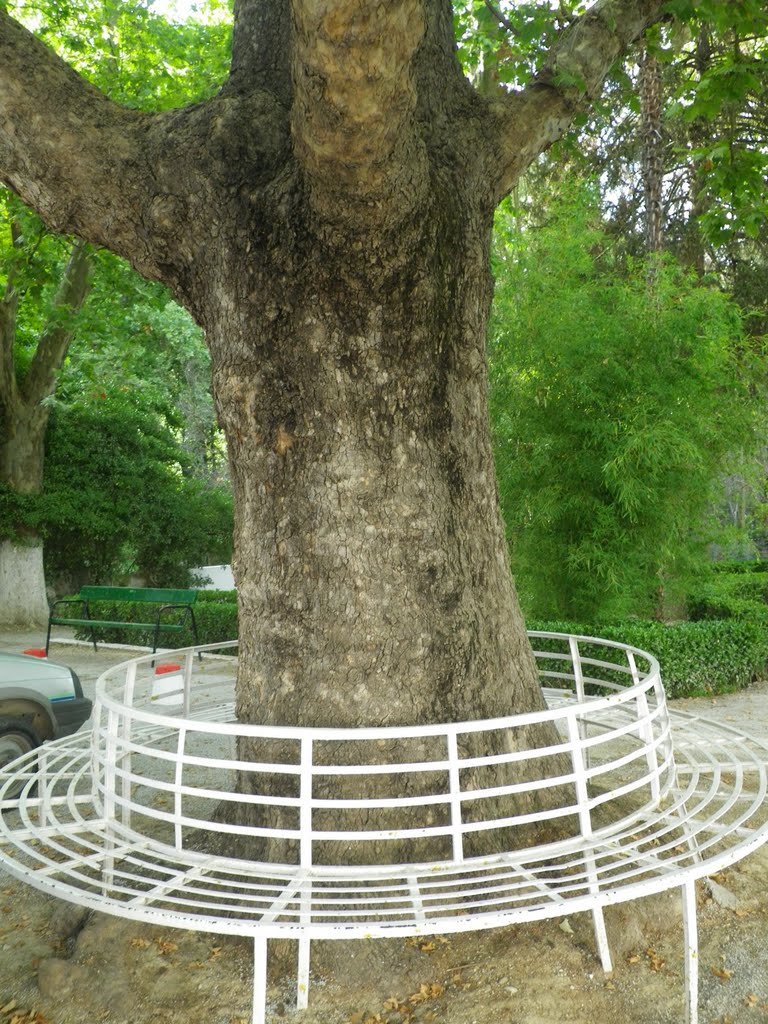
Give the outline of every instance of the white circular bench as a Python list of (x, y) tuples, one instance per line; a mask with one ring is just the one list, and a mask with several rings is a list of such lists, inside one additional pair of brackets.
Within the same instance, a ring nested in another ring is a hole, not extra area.
[[(245, 725), (234, 722), (233, 677), (215, 685), (196, 679), (195, 655), (233, 644), (186, 650), (176, 706), (166, 679), (161, 702), (153, 699), (153, 655), (133, 660), (103, 674), (97, 685), (92, 728), (17, 759), (0, 777), (0, 864), (14, 875), (43, 891), (110, 914), (178, 927), (251, 936), (254, 942), (253, 1024), (266, 1021), (266, 940), (277, 937), (298, 939), (297, 1004), (307, 1006), (310, 940), (446, 933), (500, 926), (587, 911), (593, 915), (598, 952), (605, 970), (612, 969), (602, 908), (679, 886), (683, 896), (687, 1021), (698, 1021), (695, 881), (740, 859), (768, 839), (765, 811), (768, 744), (717, 722), (668, 710), (655, 658), (631, 647), (593, 638), (531, 633), (548, 709), (491, 720), (397, 728), (323, 729)], [(205, 833), (229, 833), (256, 845), (258, 861), (201, 853)], [(546, 748), (526, 746), (526, 726), (552, 722), (555, 740)], [(522, 798), (557, 793), (559, 807), (544, 811), (520, 809)], [(225, 804), (250, 805), (242, 824), (225, 824), (214, 812)], [(531, 829), (557, 821), (564, 837), (530, 845)], [(382, 851), (396, 844), (398, 864), (382, 864)], [(248, 760), (237, 759), (238, 743), (248, 743)]]

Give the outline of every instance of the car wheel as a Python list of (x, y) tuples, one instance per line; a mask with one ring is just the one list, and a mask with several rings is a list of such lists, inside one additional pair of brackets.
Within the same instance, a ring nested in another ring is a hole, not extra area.
[[(10, 718), (0, 718), (0, 783), (2, 779), (2, 774), (6, 766), (17, 758), (39, 746), (42, 742), (35, 730), (20, 719)], [(21, 792), (23, 781), (10, 790), (5, 792), (5, 796), (13, 798)]]

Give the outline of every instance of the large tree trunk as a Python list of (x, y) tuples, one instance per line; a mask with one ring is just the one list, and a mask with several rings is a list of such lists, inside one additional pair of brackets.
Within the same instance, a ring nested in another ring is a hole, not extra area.
[[(323, 725), (401, 723), (498, 715), (539, 704), (538, 687), (513, 589), (497, 506), (487, 418), (484, 340), (491, 285), (485, 258), (491, 214), (467, 211), (467, 197), (449, 188), (370, 265), (370, 253), (304, 255), (302, 279), (292, 286), (289, 310), (281, 309), (278, 287), (258, 271), (243, 269), (242, 291), (257, 298), (235, 323), (231, 316), (206, 325), (213, 355), (215, 396), (228, 441), (236, 499), (235, 572), (241, 609), (241, 682), (237, 711), (244, 720)], [(297, 256), (285, 251), (278, 263)]]
[[(0, 625), (41, 625), (47, 623), (48, 611), (43, 561), (43, 543), (33, 531), (17, 525), (14, 537), (0, 541)], [(0, 480), (19, 494), (36, 494), (42, 486), (45, 429), (47, 422), (47, 410), (42, 407), (31, 408), (19, 403), (4, 416), (0, 404)]]
[[(250, 300), (234, 319), (227, 304), (202, 296), (201, 309), (224, 308), (227, 315), (205, 323), (212, 354), (214, 393), (228, 443), (235, 500), (235, 575), (240, 605), (240, 649), (237, 708), (239, 720), (294, 725), (394, 725), (497, 717), (544, 706), (538, 678), (515, 594), (497, 500), (487, 412), (485, 337), (492, 287), (487, 258), (493, 208), (461, 180), (458, 169), (406, 217), (351, 231), (344, 224), (317, 244), (322, 225), (310, 202), (296, 194), (275, 234), (286, 242), (241, 267), (236, 290)], [(446, 852), (429, 846), (404, 853), (386, 844), (365, 857), (426, 859)], [(554, 730), (537, 729), (505, 737), (504, 746), (556, 743)], [(274, 270), (288, 265), (302, 266), (288, 293)], [(242, 823), (259, 824), (242, 805), (231, 805), (224, 813)], [(286, 854), (273, 844), (241, 851), (275, 858)], [(569, 770), (551, 757), (541, 775)], [(255, 780), (247, 773), (238, 781), (247, 789)], [(257, 756), (244, 741), (241, 757)]]
[(127, 256), (140, 271), (165, 282), (205, 328), (212, 354), (215, 399), (228, 441), (236, 505), (235, 569), (240, 602), (238, 713), (243, 720), (317, 724), (402, 723), (486, 717), (541, 707), (540, 690), (511, 580), (497, 504), (486, 411), (485, 330), (491, 296), (489, 248), (493, 209), (530, 162), (561, 135), (598, 93), (608, 68), (662, 11), (662, 0), (599, 0), (561, 36), (529, 88), (507, 96), (482, 97), (466, 82), (456, 57), (450, 0), (390, 0), (384, 5), (332, 0), (236, 0), (232, 74), (219, 95), (206, 104), (150, 117), (109, 103), (0, 12), (0, 175), (51, 222)]
[(16, 543), (9, 541), (0, 541), (0, 626), (31, 626), (44, 627), (48, 620), (48, 604), (46, 592), (43, 562), (43, 547), (41, 541), (31, 538), (25, 543)]

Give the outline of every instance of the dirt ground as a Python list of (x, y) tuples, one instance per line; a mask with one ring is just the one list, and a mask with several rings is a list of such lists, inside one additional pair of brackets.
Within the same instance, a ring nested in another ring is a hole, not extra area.
[[(309, 1010), (295, 1013), (294, 949), (290, 943), (276, 943), (270, 953), (269, 1024), (566, 1024), (677, 1024), (684, 1020), (682, 933), (679, 897), (673, 892), (607, 910), (607, 926), (615, 967), (607, 978), (596, 956), (591, 921), (587, 915), (444, 938), (315, 944)], [(100, 915), (84, 917), (79, 909), (40, 893), (0, 872), (0, 1024), (245, 1024), (250, 1019), (252, 954), (246, 940), (149, 926)], [(768, 1024), (768, 849), (764, 848), (699, 889), (701, 1024)], [(768, 683), (759, 683), (743, 693), (707, 702), (681, 702), (761, 733), (768, 721)], [(76, 668), (87, 690), (103, 667), (126, 658), (126, 652), (102, 651), (97, 658), (87, 648), (58, 646), (51, 656)], [(39, 639), (19, 634), (1, 634), (0, 649), (17, 650), (39, 645)]]

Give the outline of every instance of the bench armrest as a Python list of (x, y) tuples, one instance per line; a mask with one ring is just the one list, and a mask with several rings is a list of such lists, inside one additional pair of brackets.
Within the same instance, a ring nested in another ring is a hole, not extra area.
[(54, 601), (50, 608), (46, 639), (45, 652), (47, 657), (49, 651), (51, 636), (51, 632), (56, 609), (60, 606), (77, 604), (81, 606), (81, 617), (90, 619), (90, 612), (88, 600), (79, 596), (75, 598), (61, 599)]
[[(172, 610), (179, 610), (183, 611), (185, 619), (189, 619), (191, 623), (191, 628), (196, 647), (199, 645), (199, 640), (194, 610), (191, 603), (185, 603), (165, 604), (158, 610), (156, 623), (154, 646), (156, 650), (160, 629), (162, 624), (161, 620), (164, 612)], [(202, 661), (202, 655), (198, 651), (198, 658)]]
[(50, 616), (52, 616), (58, 606), (63, 605), (79, 604), (85, 611), (86, 616), (90, 618), (88, 599), (77, 597), (77, 598), (59, 599), (53, 602), (50, 609)]

